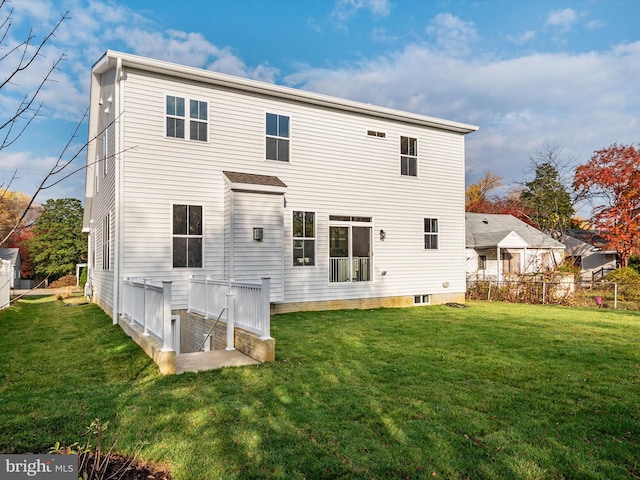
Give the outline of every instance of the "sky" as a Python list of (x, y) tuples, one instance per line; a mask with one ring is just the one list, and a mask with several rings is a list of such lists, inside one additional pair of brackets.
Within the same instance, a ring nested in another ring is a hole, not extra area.
[(560, 160), (576, 165), (586, 163), (596, 150), (615, 144), (634, 144), (640, 141), (640, 31), (637, 27), (640, 5), (636, 0), (531, 1), (373, 0), (147, 0), (111, 1), (64, 0), (11, 0), (0, 8), (0, 25), (11, 14), (11, 23), (0, 49), (0, 83), (15, 66), (14, 56), (3, 56), (31, 32), (37, 44), (68, 10), (68, 17), (31, 66), (0, 89), (0, 120), (2, 124), (24, 96), (33, 91), (57, 57), (65, 58), (40, 93), (41, 111), (17, 142), (0, 150), (0, 181), (5, 187), (17, 171), (10, 188), (31, 195), (58, 158), (72, 163), (48, 182), (53, 185), (39, 193), (38, 201), (65, 197), (84, 198), (84, 152), (79, 151), (87, 140), (86, 120), (80, 124), (88, 105), (91, 66), (109, 49), (135, 54), (391, 108), (477, 125), (480, 129), (466, 137), (466, 185), (476, 182), (488, 170), (503, 177), (504, 190), (534, 178), (529, 159), (550, 146), (560, 147)]

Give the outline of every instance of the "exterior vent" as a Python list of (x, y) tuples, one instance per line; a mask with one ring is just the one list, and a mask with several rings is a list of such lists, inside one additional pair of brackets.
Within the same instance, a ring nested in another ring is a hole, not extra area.
[(382, 138), (386, 138), (386, 133), (372, 130), (368, 130), (367, 133), (368, 136), (370, 136)]

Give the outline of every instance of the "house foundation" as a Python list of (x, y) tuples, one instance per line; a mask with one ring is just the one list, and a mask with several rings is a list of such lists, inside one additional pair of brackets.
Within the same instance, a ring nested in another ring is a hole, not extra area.
[[(271, 314), (288, 313), (302, 311), (320, 311), (325, 310), (358, 309), (393, 308), (403, 308), (417, 306), (413, 296), (394, 296), (390, 297), (364, 298), (305, 302), (283, 303), (271, 303)], [(465, 303), (465, 292), (453, 292), (451, 293), (441, 293), (429, 295), (430, 300), (428, 304), (433, 305), (444, 304), (450, 302)]]

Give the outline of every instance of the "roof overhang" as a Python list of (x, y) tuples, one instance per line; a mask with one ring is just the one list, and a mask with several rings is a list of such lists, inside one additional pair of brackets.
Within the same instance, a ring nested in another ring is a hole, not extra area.
[(240, 191), (260, 193), (284, 195), (288, 186), (277, 177), (266, 175), (223, 171), (224, 178), (229, 187), (233, 191)]
[(94, 74), (99, 74), (117, 66), (120, 58), (122, 68), (132, 68), (162, 74), (233, 89), (245, 91), (328, 108), (356, 113), (379, 118), (409, 123), (462, 134), (472, 133), (478, 130), (478, 126), (431, 117), (339, 98), (263, 82), (243, 78), (202, 69), (172, 63), (115, 51), (108, 50), (94, 66), (92, 70)]

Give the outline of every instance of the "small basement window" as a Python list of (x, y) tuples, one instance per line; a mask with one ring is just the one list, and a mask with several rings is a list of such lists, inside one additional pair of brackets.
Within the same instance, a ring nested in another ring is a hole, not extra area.
[(428, 294), (423, 294), (421, 295), (414, 295), (414, 305), (429, 305), (430, 303), (430, 295)]
[(368, 136), (370, 136), (382, 138), (386, 138), (386, 133), (384, 132), (376, 131), (372, 130), (368, 130), (367, 133)]

